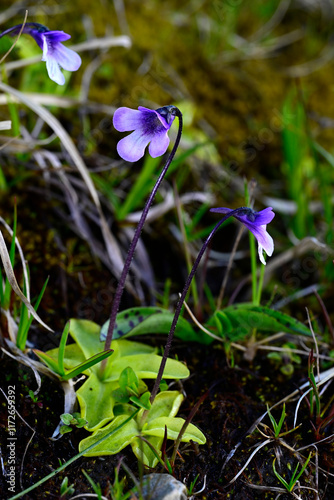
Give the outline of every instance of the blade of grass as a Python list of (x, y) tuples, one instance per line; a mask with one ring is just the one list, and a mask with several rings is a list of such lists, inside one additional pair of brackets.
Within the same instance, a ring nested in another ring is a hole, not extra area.
[[(33, 316), (32, 315), (29, 317), (27, 308), (23, 302), (22, 305), (22, 309), (27, 312), (23, 316), (23, 320), (21, 325), (21, 317), (20, 319), (20, 323), (19, 325), (16, 344), (19, 349), (24, 350), (26, 343), (29, 330), (33, 320)], [(49, 280), (49, 276), (45, 282), (39, 295), (34, 305), (35, 312), (37, 311), (45, 291), (47, 285)]]
[(84, 371), (92, 367), (92, 366), (109, 357), (114, 351), (113, 349), (108, 349), (110, 350), (103, 351), (93, 356), (81, 363), (76, 367), (68, 372), (63, 376), (62, 377), (63, 380), (68, 380), (78, 375)]
[(48, 330), (52, 332), (53, 330), (49, 326), (45, 324), (36, 312), (30, 302), (27, 298), (22, 292), (17, 282), (11, 263), (10, 258), (4, 238), (2, 233), (0, 230), (0, 256), (2, 260), (5, 270), (6, 275), (10, 283), (13, 290), (25, 304), (29, 311), (38, 322)]
[(59, 374), (63, 377), (65, 374), (64, 362), (65, 350), (66, 345), (68, 337), (70, 326), (70, 321), (68, 321), (62, 333), (58, 353), (58, 364)]
[[(14, 214), (13, 229), (11, 242), (10, 247), (9, 255), (11, 267), (14, 268), (15, 262), (15, 241), (16, 237), (17, 221), (17, 212), (16, 205), (15, 203), (14, 210)], [(7, 310), (9, 309), (10, 300), (11, 292), (11, 286), (9, 281), (7, 277), (5, 281), (4, 299), (3, 308)]]

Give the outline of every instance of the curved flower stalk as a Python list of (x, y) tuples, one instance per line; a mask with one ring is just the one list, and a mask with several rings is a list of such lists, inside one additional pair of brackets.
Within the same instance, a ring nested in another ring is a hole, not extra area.
[[(259, 212), (254, 211), (249, 208), (241, 209), (234, 217), (245, 225), (254, 235), (258, 242), (258, 252), (260, 261), (265, 265), (266, 263), (263, 254), (263, 249), (269, 257), (272, 255), (274, 248), (274, 243), (272, 238), (266, 230), (266, 225), (271, 222), (275, 215), (270, 206)], [(229, 214), (232, 210), (228, 208), (220, 207), (222, 208), (214, 208), (210, 210), (212, 212), (225, 214)]]
[[(135, 161), (143, 156), (146, 147), (150, 142), (149, 152), (152, 156), (156, 157), (164, 154), (170, 141), (167, 135), (176, 115), (179, 121), (179, 128), (175, 143), (163, 169), (160, 174), (146, 203), (134, 234), (117, 287), (113, 301), (108, 330), (104, 349), (108, 351), (111, 343), (118, 310), (125, 283), (131, 264), (132, 258), (147, 216), (158, 189), (174, 157), (181, 138), (183, 121), (181, 111), (176, 107), (172, 105), (168, 105), (154, 111), (149, 109), (140, 107), (138, 111), (127, 108), (119, 108), (114, 115), (114, 125), (117, 130), (127, 131), (134, 130), (129, 136), (121, 140), (118, 147), (119, 154), (125, 159), (129, 161)], [(104, 370), (105, 362), (102, 369)]]
[[(61, 67), (68, 71), (77, 71), (81, 64), (81, 58), (77, 53), (63, 45), (62, 43), (72, 37), (62, 31), (51, 31), (46, 27), (38, 23), (26, 23), (22, 32), (33, 37), (36, 42), (43, 52), (42, 61), (46, 62), (47, 69), (50, 79), (63, 86), (65, 82), (65, 78), (59, 67)], [(22, 27), (22, 23), (6, 30), (0, 34), (0, 38), (5, 35), (15, 35), (19, 33)]]
[[(227, 208), (211, 209), (211, 211), (226, 214), (216, 225), (207, 238), (201, 249), (189, 274), (182, 292), (178, 301), (174, 316), (168, 336), (160, 368), (151, 394), (150, 401), (152, 404), (158, 392), (160, 383), (164, 372), (166, 362), (171, 346), (174, 334), (179, 317), (191, 283), (203, 256), (211, 240), (216, 232), (227, 219), (232, 216), (244, 224), (254, 235), (258, 241), (259, 247), (259, 255), (262, 262), (263, 260), (262, 248), (264, 248), (268, 254), (273, 252), (273, 242), (271, 237), (266, 231), (266, 224), (270, 222), (275, 215), (271, 207), (265, 209), (260, 212), (256, 212), (250, 208), (246, 207), (241, 207), (234, 210)], [(261, 247), (261, 255), (260, 252), (260, 245)]]
[(131, 162), (137, 161), (144, 155), (145, 149), (149, 143), (149, 153), (153, 158), (158, 157), (164, 154), (168, 148), (169, 142), (168, 132), (175, 118), (174, 110), (175, 106), (166, 106), (153, 111), (140, 105), (137, 111), (126, 107), (122, 107), (117, 109), (113, 117), (113, 124), (116, 130), (122, 132), (133, 131), (132, 133), (119, 141), (117, 145), (118, 154), (125, 160)]

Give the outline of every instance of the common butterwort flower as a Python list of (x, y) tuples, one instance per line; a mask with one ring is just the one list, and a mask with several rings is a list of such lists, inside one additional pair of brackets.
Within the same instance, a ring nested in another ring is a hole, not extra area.
[(250, 208), (246, 207), (241, 207), (234, 210), (225, 207), (212, 209), (210, 211), (224, 214), (224, 216), (211, 231), (201, 248), (197, 256), (194, 264), (189, 274), (178, 302), (168, 336), (164, 352), (163, 357), (155, 383), (151, 393), (150, 402), (152, 403), (157, 394), (171, 346), (176, 326), (186, 297), (193, 278), (197, 270), (201, 260), (213, 237), (222, 224), (230, 217), (234, 217), (244, 224), (254, 235), (258, 242), (259, 255), (261, 262), (265, 264), (263, 253), (263, 248), (268, 255), (272, 255), (274, 246), (272, 238), (266, 231), (266, 225), (272, 220), (275, 215), (271, 207), (265, 209), (259, 212), (256, 212)]
[[(275, 215), (271, 207), (265, 208), (264, 210), (257, 212), (247, 207), (239, 210), (233, 216), (247, 227), (254, 235), (258, 242), (258, 250), (260, 261), (264, 264), (266, 264), (263, 254), (263, 249), (269, 257), (272, 255), (274, 248), (274, 243), (272, 238), (268, 233), (266, 229), (266, 225), (271, 222)], [(213, 212), (227, 214), (233, 211), (231, 209), (222, 207), (223, 208), (214, 208), (209, 211)]]
[[(38, 45), (43, 51), (42, 61), (46, 62), (47, 69), (50, 79), (62, 86), (65, 82), (65, 78), (60, 69), (60, 67), (69, 71), (75, 71), (81, 66), (81, 57), (75, 52), (61, 44), (72, 37), (62, 31), (51, 31), (46, 27), (38, 23), (26, 23), (23, 29), (23, 33), (32, 36)], [(14, 35), (18, 34), (22, 28), (22, 24), (8, 29), (0, 34), (0, 38), (6, 34)]]
[[(165, 153), (169, 144), (168, 132), (176, 115), (178, 118), (179, 126), (174, 145), (162, 170), (159, 175), (143, 210), (132, 240), (129, 249), (119, 281), (116, 289), (111, 311), (108, 330), (104, 349), (109, 350), (111, 343), (117, 314), (126, 280), (138, 241), (150, 208), (153, 202), (157, 192), (174, 157), (180, 142), (183, 125), (183, 120), (181, 111), (175, 106), (169, 105), (158, 109), (154, 111), (140, 106), (137, 111), (124, 107), (120, 108), (115, 112), (113, 122), (116, 129), (120, 131), (134, 131), (130, 135), (119, 142), (117, 148), (120, 155), (123, 159), (133, 162), (136, 161), (143, 156), (146, 147), (150, 142), (149, 151), (152, 157), (156, 157)], [(105, 363), (105, 361), (102, 361), (102, 370), (104, 370)]]
[(177, 113), (175, 106), (167, 106), (154, 110), (139, 106), (137, 111), (123, 106), (115, 111), (113, 118), (114, 128), (120, 132), (134, 131), (132, 133), (118, 142), (117, 147), (118, 154), (125, 160), (131, 162), (137, 162), (144, 154), (146, 146), (149, 144), (149, 153), (153, 158), (158, 157), (164, 154), (168, 148), (169, 142), (168, 132), (172, 124)]

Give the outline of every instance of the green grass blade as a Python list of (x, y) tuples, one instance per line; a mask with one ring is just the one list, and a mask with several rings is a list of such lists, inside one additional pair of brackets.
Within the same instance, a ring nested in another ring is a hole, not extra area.
[(301, 469), (298, 475), (296, 476), (297, 470), (298, 472), (299, 462), (297, 465), (294, 471), (289, 484), (290, 490), (289, 488), (290, 493), (293, 489), (295, 485), (305, 470), (311, 458), (312, 454), (311, 451), (310, 453), (304, 464)]
[(68, 321), (62, 333), (58, 353), (58, 364), (59, 374), (63, 377), (65, 374), (64, 362), (65, 350), (66, 345), (70, 327), (70, 321)]
[(283, 407), (281, 417), (278, 424), (277, 428), (277, 432), (275, 432), (275, 437), (279, 437), (278, 436), (280, 432), (286, 416), (285, 406), (285, 402), (283, 405)]
[[(15, 260), (15, 242), (17, 226), (17, 212), (16, 205), (15, 203), (14, 210), (13, 232), (9, 253), (10, 261), (12, 268), (14, 268)], [(4, 309), (8, 310), (10, 302), (11, 288), (11, 286), (7, 277), (6, 278), (5, 283), (5, 287), (3, 305)]]
[(267, 403), (267, 412), (271, 422), (273, 428), (275, 433), (275, 435), (277, 438), (276, 434), (276, 430), (278, 426), (276, 421), (272, 414), (271, 413), (270, 408), (269, 410), (269, 406)]
[[(20, 322), (17, 338), (17, 347), (22, 350), (24, 350), (26, 343), (29, 330), (34, 318), (31, 314), (29, 318), (27, 307), (22, 303), (23, 315), (24, 318), (21, 326), (21, 319)], [(39, 306), (45, 291), (47, 285), (49, 280), (49, 276), (45, 282), (39, 295), (34, 305), (35, 312), (37, 312)]]
[(40, 359), (54, 372), (58, 374), (59, 374), (59, 370), (58, 363), (55, 359), (50, 356), (42, 351), (41, 351), (37, 349), (33, 349), (34, 354)]
[(4, 308), (4, 296), (3, 279), (3, 274), (0, 265), (0, 307), (3, 308)]
[(276, 471), (275, 465), (276, 457), (273, 462), (273, 470), (275, 475), (279, 481), (283, 484), (287, 491), (291, 491), (290, 488), (290, 486), (284, 478)]
[(84, 371), (90, 368), (96, 364), (110, 356), (113, 352), (113, 351), (114, 350), (110, 349), (106, 351), (104, 351), (93, 356), (78, 365), (73, 369), (68, 372), (63, 376), (62, 375), (63, 380), (68, 380), (78, 375)]

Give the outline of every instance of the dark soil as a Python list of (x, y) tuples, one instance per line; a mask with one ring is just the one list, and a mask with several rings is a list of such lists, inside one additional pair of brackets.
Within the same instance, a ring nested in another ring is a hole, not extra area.
[[(185, 419), (202, 394), (206, 396), (192, 421), (206, 434), (207, 444), (203, 446), (181, 445), (174, 471), (175, 476), (189, 485), (199, 474), (197, 489), (201, 486), (206, 477), (206, 486), (199, 498), (206, 499), (249, 498), (253, 499), (276, 498), (277, 493), (271, 492), (269, 488), (281, 486), (273, 473), (272, 464), (276, 455), (280, 456), (281, 471), (290, 465), (294, 471), (297, 461), (289, 450), (274, 440), (258, 452), (240, 478), (232, 485), (227, 484), (239, 471), (255, 447), (266, 439), (256, 431), (251, 435), (246, 434), (256, 420), (266, 409), (264, 402), (272, 405), (305, 381), (306, 366), (303, 366), (290, 377), (284, 376), (264, 355), (257, 355), (252, 364), (237, 356), (235, 368), (228, 367), (222, 346), (204, 347), (196, 344), (187, 345), (177, 342), (173, 348), (180, 359), (186, 360), (192, 374), (191, 378), (183, 383), (182, 387), (187, 397), (179, 414)], [(58, 441), (49, 440), (59, 421), (59, 416), (63, 411), (63, 395), (58, 385), (44, 376), (37, 402), (31, 400), (28, 391), (37, 389), (31, 370), (4, 356), (1, 362), (1, 387), (15, 386), (16, 398), (16, 409), (25, 422), (16, 417), (17, 445), (17, 477), (20, 477), (21, 484), (16, 491), (26, 488), (45, 476), (76, 454), (79, 440), (87, 435), (85, 430), (77, 430), (64, 436)], [(141, 473), (129, 447), (121, 455), (96, 458), (80, 458), (61, 473), (25, 497), (24, 499), (59, 498), (61, 480), (67, 475), (76, 493), (88, 493), (91, 489), (82, 473), (83, 468), (94, 481), (100, 483), (103, 492), (107, 495), (109, 483), (113, 483), (114, 469), (121, 459), (137, 477)], [(284, 438), (288, 445), (298, 447), (316, 441), (305, 402), (299, 409), (303, 426)], [(333, 453), (333, 443), (318, 444), (319, 464), (323, 471), (334, 472)], [(334, 493), (334, 484), (326, 479), (324, 474), (319, 473), (319, 490), (322, 498), (330, 498)], [(5, 451), (7, 419), (6, 403), (2, 401), (1, 424), (1, 441)], [(295, 404), (288, 404), (286, 424), (283, 430), (291, 429)], [(303, 476), (303, 483), (315, 488), (313, 467), (309, 467), (310, 476)], [(323, 438), (333, 432), (333, 426), (329, 425), (323, 430)], [(228, 455), (239, 442), (238, 448), (226, 463)], [(306, 496), (304, 491), (303, 498), (314, 499), (313, 492)], [(3, 477), (1, 487), (6, 492), (6, 485)], [(273, 412), (278, 421), (280, 410)], [(33, 437), (31, 427), (37, 432)], [(268, 418), (264, 422), (271, 427)], [(290, 498), (287, 494), (280, 498)], [(129, 488), (133, 484), (128, 480)]]

